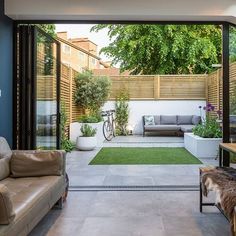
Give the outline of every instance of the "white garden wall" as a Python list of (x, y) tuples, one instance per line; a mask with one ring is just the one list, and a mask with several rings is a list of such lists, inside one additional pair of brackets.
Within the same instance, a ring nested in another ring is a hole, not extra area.
[[(130, 101), (129, 104), (130, 113), (129, 118), (129, 125), (131, 129), (132, 127), (133, 133), (134, 134), (142, 134), (142, 116), (145, 115), (200, 115), (199, 106), (204, 106), (206, 105), (206, 101), (192, 100), (184, 100), (172, 101), (168, 100), (162, 101), (149, 101), (145, 100), (147, 101)], [(113, 101), (109, 101), (107, 102), (106, 102), (102, 109), (105, 110), (114, 109), (115, 102)]]

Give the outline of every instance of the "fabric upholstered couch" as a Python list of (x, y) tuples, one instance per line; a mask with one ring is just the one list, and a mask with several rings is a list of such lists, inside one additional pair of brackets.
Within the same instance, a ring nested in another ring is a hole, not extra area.
[(187, 132), (191, 132), (194, 126), (200, 123), (201, 122), (201, 118), (200, 116), (192, 115), (147, 115), (143, 116), (143, 135), (144, 137), (146, 132), (160, 132), (167, 131), (176, 133), (183, 132), (181, 133)]
[(11, 151), (5, 139), (0, 136), (0, 236), (26, 236), (57, 202), (58, 206), (62, 207), (62, 197), (65, 192), (65, 153), (62, 151)]

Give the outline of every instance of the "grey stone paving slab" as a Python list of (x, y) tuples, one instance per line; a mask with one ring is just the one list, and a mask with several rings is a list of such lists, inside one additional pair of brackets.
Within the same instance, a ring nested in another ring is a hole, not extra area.
[(229, 235), (229, 224), (219, 211), (214, 207), (205, 207), (203, 213), (199, 213), (198, 205), (199, 197), (198, 192), (157, 192), (140, 191), (136, 192), (69, 192), (68, 198), (63, 210), (51, 210), (38, 225), (33, 231), (30, 236), (87, 236), (173, 236), (224, 236)]
[(119, 185), (124, 186), (129, 185), (127, 186), (132, 185), (147, 186), (154, 185), (154, 182), (153, 177), (149, 176), (129, 176), (111, 175), (107, 175), (104, 180), (103, 185)]
[(159, 215), (151, 218), (143, 217), (138, 217), (136, 216), (132, 218), (126, 217), (108, 217), (110, 218), (104, 217), (91, 217), (87, 218), (80, 232), (79, 236), (156, 236), (160, 236), (164, 235), (162, 219)]
[(94, 175), (90, 176), (78, 175), (72, 175), (74, 176), (69, 176), (70, 186), (92, 186), (96, 185), (99, 186), (103, 185), (103, 184), (105, 177), (104, 175)]

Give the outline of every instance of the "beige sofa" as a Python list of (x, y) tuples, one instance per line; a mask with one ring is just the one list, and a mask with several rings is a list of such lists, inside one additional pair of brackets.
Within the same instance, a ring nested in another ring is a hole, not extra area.
[(62, 197), (65, 192), (65, 153), (61, 151), (11, 151), (5, 139), (0, 136), (0, 236), (24, 236), (28, 234), (56, 203), (62, 203)]

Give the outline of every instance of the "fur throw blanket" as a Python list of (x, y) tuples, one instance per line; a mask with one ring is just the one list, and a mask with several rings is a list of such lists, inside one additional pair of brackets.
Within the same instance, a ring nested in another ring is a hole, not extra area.
[(232, 235), (234, 235), (234, 208), (236, 205), (236, 169), (228, 167), (208, 167), (204, 168), (201, 168), (201, 180), (203, 195), (207, 197), (209, 191), (214, 191), (216, 194), (216, 200), (215, 204), (219, 206), (224, 212), (230, 222), (231, 230)]

